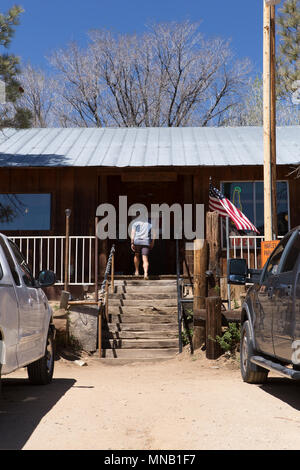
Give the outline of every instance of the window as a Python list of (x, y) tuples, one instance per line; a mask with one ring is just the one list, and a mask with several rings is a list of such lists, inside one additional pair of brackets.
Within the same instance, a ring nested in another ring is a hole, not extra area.
[[(257, 181), (255, 182), (225, 182), (221, 184), (221, 190), (226, 197), (242, 211), (257, 228), (262, 236), (264, 233), (264, 189), (262, 181)], [(278, 236), (285, 235), (289, 230), (289, 215), (288, 192), (288, 183), (285, 181), (277, 181), (277, 207), (278, 229)]]
[(0, 194), (0, 230), (8, 230), (12, 231), (19, 230), (50, 230), (51, 220), (51, 194), (46, 193), (38, 194), (21, 194)]
[(19, 286), (21, 285), (20, 279), (18, 274), (15, 268), (15, 264), (11, 254), (8, 248), (4, 239), (0, 236), (0, 244), (3, 250), (7, 261), (13, 278), (16, 285)]
[(297, 235), (288, 251), (287, 255), (283, 263), (281, 270), (281, 272), (288, 272), (293, 271), (294, 268), (298, 259), (298, 258), (300, 251), (300, 237), (298, 233), (297, 234)]
[(264, 277), (265, 279), (271, 275), (274, 275), (278, 273), (278, 269), (282, 255), (287, 244), (292, 234), (290, 234), (284, 238), (279, 244), (276, 248), (270, 259), (266, 267), (266, 269)]
[(10, 240), (8, 240), (10, 246), (14, 254), (16, 261), (20, 267), (23, 273), (22, 275), (25, 285), (29, 286), (33, 286), (34, 284), (34, 280), (30, 269), (25, 260), (25, 259), (20, 251), (16, 245)]

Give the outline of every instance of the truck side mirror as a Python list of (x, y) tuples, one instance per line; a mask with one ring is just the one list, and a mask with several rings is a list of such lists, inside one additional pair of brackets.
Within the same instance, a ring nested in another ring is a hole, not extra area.
[(246, 260), (241, 258), (242, 259), (230, 259), (228, 260), (227, 271), (227, 280), (228, 284), (239, 285), (243, 285), (246, 283), (246, 279), (248, 274), (248, 269)]
[(41, 287), (49, 287), (56, 283), (56, 276), (54, 272), (49, 270), (44, 270), (40, 272), (38, 278), (38, 286)]

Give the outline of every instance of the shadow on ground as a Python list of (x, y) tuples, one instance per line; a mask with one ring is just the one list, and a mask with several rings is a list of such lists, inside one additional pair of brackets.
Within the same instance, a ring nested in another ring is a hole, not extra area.
[(261, 389), (266, 392), (282, 401), (286, 403), (298, 411), (300, 411), (300, 381), (294, 381), (289, 379), (281, 378), (269, 378), (266, 384), (260, 386)]
[(53, 379), (51, 384), (44, 386), (33, 386), (26, 379), (4, 378), (2, 380), (2, 395), (0, 399), (0, 450), (13, 449), (15, 450), (22, 449), (25, 444), (41, 420), (74, 384), (76, 381), (72, 379)]

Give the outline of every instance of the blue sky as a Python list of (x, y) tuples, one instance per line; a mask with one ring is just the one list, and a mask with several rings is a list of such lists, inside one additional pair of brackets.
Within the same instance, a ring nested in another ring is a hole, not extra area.
[(11, 46), (10, 51), (35, 65), (45, 66), (47, 62), (45, 58), (53, 49), (65, 46), (70, 40), (75, 40), (84, 45), (87, 39), (86, 34), (88, 30), (96, 28), (104, 28), (123, 33), (142, 32), (145, 28), (148, 21), (181, 21), (187, 19), (194, 21), (202, 20), (201, 29), (206, 36), (218, 36), (232, 40), (232, 47), (237, 56), (250, 58), (254, 66), (254, 72), (260, 73), (262, 69), (262, 0), (153, 0), (149, 1), (137, 0), (116, 0), (112, 1), (90, 0), (1, 0), (1, 12), (5, 12), (13, 3), (21, 4), (25, 11), (21, 18), (21, 25), (17, 27), (16, 33)]

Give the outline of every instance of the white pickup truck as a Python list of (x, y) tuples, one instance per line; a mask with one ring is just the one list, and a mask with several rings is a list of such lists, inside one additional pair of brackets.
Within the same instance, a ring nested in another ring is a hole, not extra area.
[(29, 380), (34, 384), (46, 384), (51, 382), (54, 368), (54, 344), (55, 330), (52, 319), (52, 312), (45, 294), (41, 288), (50, 286), (55, 283), (55, 274), (51, 271), (41, 271), (37, 279), (34, 279), (30, 269), (18, 248), (12, 241), (0, 233), (0, 388), (1, 386), (1, 374), (5, 375), (21, 367), (27, 367)]

